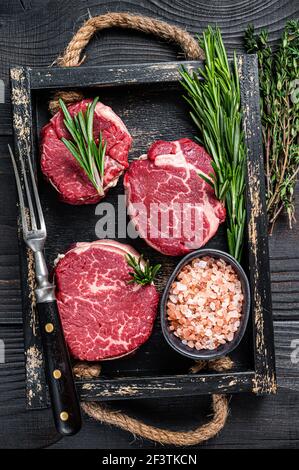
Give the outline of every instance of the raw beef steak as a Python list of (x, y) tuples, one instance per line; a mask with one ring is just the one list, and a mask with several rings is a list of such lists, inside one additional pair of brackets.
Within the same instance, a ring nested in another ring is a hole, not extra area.
[(225, 220), (225, 209), (222, 203), (217, 200), (212, 187), (198, 175), (203, 174), (208, 177), (213, 172), (210, 156), (206, 153), (205, 149), (189, 139), (185, 138), (173, 142), (157, 141), (150, 148), (147, 155), (142, 156), (131, 164), (125, 175), (124, 182), (127, 198), (128, 212), (139, 234), (150, 246), (164, 254), (173, 256), (185, 254), (192, 250), (203, 246), (217, 231), (220, 223)]
[[(60, 110), (53, 117), (47, 125), (43, 127), (41, 134), (41, 169), (43, 173), (59, 193), (61, 200), (67, 203), (75, 205), (90, 204), (97, 203), (101, 198), (97, 191), (73, 156), (60, 139), (64, 137), (71, 140), (71, 138), (63, 122), (64, 118), (62, 111)], [(110, 187), (115, 186), (121, 174), (128, 166), (128, 154), (132, 141), (132, 139), (122, 120), (114, 113), (110, 107), (98, 102), (95, 109), (93, 127), (94, 137), (97, 142), (101, 130), (103, 138), (107, 145), (106, 150), (104, 180), (104, 191), (106, 192)], [(85, 99), (67, 107), (72, 117), (76, 115), (80, 110), (85, 111), (88, 104), (93, 100)]]
[(77, 359), (92, 361), (116, 358), (123, 356), (133, 351), (146, 341), (151, 333), (156, 315), (159, 298), (158, 293), (154, 285), (142, 286), (138, 284), (128, 284), (130, 269), (125, 258), (127, 252), (139, 258), (139, 254), (131, 247), (111, 240), (101, 240), (90, 243), (78, 243), (64, 255), (60, 255), (55, 268), (56, 296), (60, 315), (66, 340), (71, 354)]

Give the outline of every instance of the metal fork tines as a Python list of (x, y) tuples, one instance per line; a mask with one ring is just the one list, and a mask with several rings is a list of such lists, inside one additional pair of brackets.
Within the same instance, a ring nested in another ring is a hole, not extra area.
[[(22, 178), (24, 182), (25, 194), (23, 193), (23, 189), (16, 160), (10, 145), (8, 145), (10, 155), (12, 160), (15, 176), (17, 189), (19, 198), (23, 235), (24, 240), (28, 247), (34, 252), (37, 287), (36, 292), (36, 296), (37, 302), (46, 302), (51, 300), (55, 300), (54, 287), (48, 280), (48, 270), (44, 258), (43, 251), (47, 235), (45, 222), (39, 196), (31, 161), (29, 155), (26, 161), (28, 164), (29, 171), (26, 171), (25, 164), (22, 155), (21, 149), (19, 147), (19, 158)], [(25, 204), (25, 195), (28, 203), (28, 208)]]

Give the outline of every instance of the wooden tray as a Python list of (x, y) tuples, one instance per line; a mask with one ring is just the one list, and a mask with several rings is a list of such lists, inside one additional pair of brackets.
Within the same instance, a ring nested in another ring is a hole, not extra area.
[[(162, 334), (158, 317), (152, 336), (133, 356), (117, 360), (104, 362), (100, 378), (89, 380), (76, 380), (77, 387), (81, 400), (102, 400), (201, 395), (199, 394), (253, 392), (258, 394), (275, 393), (276, 387), (269, 266), (263, 161), (262, 152), (257, 61), (255, 56), (239, 56), (239, 69), (244, 117), (243, 123), (248, 151), (247, 167), (247, 238), (245, 246), (243, 266), (249, 275), (253, 302), (250, 321), (244, 338), (239, 346), (231, 355), (235, 367), (227, 373), (201, 372), (193, 376), (188, 373), (193, 361), (176, 354), (166, 343)], [(179, 68), (181, 64), (191, 70), (201, 66), (200, 62), (167, 63), (121, 66), (66, 68), (12, 68), (11, 73), (12, 96), (15, 142), (19, 143), (23, 155), (32, 154), (38, 180), (40, 194), (48, 231), (46, 256), (49, 267), (53, 266), (53, 262), (58, 253), (63, 253), (74, 241), (91, 241), (96, 239), (95, 226), (98, 218), (95, 212), (96, 205), (75, 207), (59, 202), (56, 192), (40, 176), (38, 142), (41, 127), (49, 120), (48, 103), (54, 91), (65, 89), (79, 89), (87, 96), (99, 96), (101, 101), (110, 106), (123, 119), (134, 139), (130, 159), (138, 157), (145, 152), (151, 142), (158, 139), (174, 140), (180, 137), (192, 137), (197, 133), (189, 117), (188, 109), (182, 98), (182, 88), (179, 83)], [(47, 391), (43, 371), (43, 359), (35, 310), (34, 287), (34, 267), (31, 254), (24, 244), (19, 225), (27, 384), (27, 404), (29, 408), (39, 408), (47, 406)], [(157, 281), (160, 292), (179, 259), (163, 256), (152, 249), (142, 240), (119, 239), (133, 245), (148, 258), (163, 265), (163, 269)], [(223, 225), (207, 246), (227, 250)], [(117, 196), (123, 193), (122, 180), (108, 194), (105, 201), (116, 204)]]

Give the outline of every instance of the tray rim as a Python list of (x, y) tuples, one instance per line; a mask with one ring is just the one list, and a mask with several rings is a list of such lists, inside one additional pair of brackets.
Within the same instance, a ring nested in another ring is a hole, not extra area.
[[(247, 166), (247, 213), (248, 247), (251, 294), (256, 306), (252, 311), (254, 358), (254, 369), (241, 372), (200, 374), (196, 375), (147, 376), (138, 378), (131, 376), (125, 378), (109, 379), (75, 380), (81, 400), (103, 400), (171, 396), (225, 393), (252, 392), (258, 394), (276, 393), (276, 382), (270, 276), (266, 214), (263, 158), (259, 104), (259, 92), (257, 59), (256, 55), (239, 55), (238, 64), (243, 112), (243, 128), (248, 151)], [(10, 70), (15, 148), (19, 144), (23, 157), (33, 152), (34, 147), (32, 105), (32, 90), (55, 89), (64, 88), (129, 86), (159, 83), (177, 83), (180, 77), (178, 68), (183, 65), (189, 72), (203, 66), (201, 61), (168, 62), (104, 66), (91, 66), (63, 68), (50, 68), (14, 67)], [(22, 285), (23, 319), (25, 342), (27, 408), (45, 408), (48, 404), (45, 378), (42, 365), (42, 350), (38, 330), (31, 279), (31, 290), (28, 284), (28, 263), (32, 263), (30, 252), (24, 244), (21, 233), (20, 219), (18, 218), (19, 249)], [(176, 380), (176, 386), (169, 386), (172, 380)], [(152, 383), (157, 384), (155, 389), (148, 387)]]

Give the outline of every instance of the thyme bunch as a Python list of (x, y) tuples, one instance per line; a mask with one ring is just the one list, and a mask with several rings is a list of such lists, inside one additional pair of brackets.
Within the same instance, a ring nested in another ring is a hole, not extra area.
[(255, 35), (253, 26), (248, 26), (245, 35), (245, 45), (247, 52), (258, 54), (262, 121), (267, 195), (267, 208), (270, 233), (272, 233), (276, 219), (285, 210), (288, 216), (290, 229), (295, 219), (294, 192), (297, 177), (299, 170), (299, 147), (298, 142), (299, 120), (299, 20), (288, 21), (276, 51), (273, 51), (269, 43), (267, 30), (262, 30), (259, 35)]

